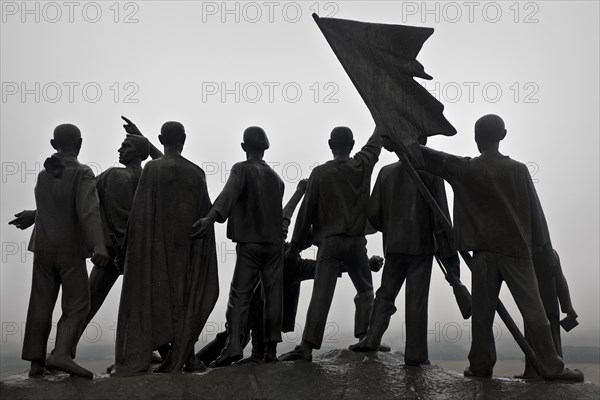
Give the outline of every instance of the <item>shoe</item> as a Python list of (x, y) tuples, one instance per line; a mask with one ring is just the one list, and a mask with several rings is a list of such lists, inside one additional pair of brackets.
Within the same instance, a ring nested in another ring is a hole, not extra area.
[(162, 363), (163, 359), (158, 353), (156, 351), (152, 353), (151, 358), (151, 363), (154, 364), (158, 364)]
[(391, 347), (389, 345), (381, 343), (378, 350), (381, 352), (389, 352), (391, 351)]
[(265, 353), (264, 358), (263, 358), (266, 363), (278, 362), (279, 360), (276, 354), (277, 353)]
[(513, 378), (518, 379), (528, 380), (537, 379), (540, 377), (536, 375), (531, 375), (523, 373), (523, 374), (518, 375), (514, 375)]
[(43, 375), (48, 373), (48, 372), (45, 368), (45, 362), (46, 361), (43, 360), (39, 361), (32, 361), (31, 364), (28, 374), (29, 378), (41, 378)]
[(235, 362), (240, 361), (243, 357), (243, 353), (241, 349), (237, 350), (233, 349), (229, 347), (225, 347), (221, 352), (218, 358), (214, 361), (210, 363), (210, 367), (213, 368), (228, 366)]
[(184, 366), (183, 371), (186, 372), (192, 372), (190, 373), (199, 372), (203, 372), (207, 370), (207, 367), (199, 358), (195, 357), (191, 363), (186, 363)]
[(263, 358), (265, 362), (269, 363), (271, 362), (275, 362), (279, 361), (277, 357), (277, 342), (267, 342), (264, 347), (265, 351), (264, 352)]
[(373, 348), (369, 343), (369, 339), (370, 338), (366, 337), (365, 338), (361, 340), (357, 343), (349, 346), (349, 350), (351, 350), (357, 352), (373, 352), (378, 350), (380, 346), (376, 347), (378, 348)]
[(486, 375), (477, 375), (472, 372), (470, 367), (467, 367), (464, 371), (464, 375), (465, 377), (480, 378), (491, 378), (492, 376), (492, 374)]
[(308, 352), (304, 350), (301, 346), (296, 346), (293, 350), (287, 353), (281, 355), (278, 359), (280, 361), (295, 361), (299, 360), (311, 362), (312, 360), (312, 352)]
[(63, 356), (52, 355), (47, 358), (46, 364), (57, 370), (69, 373), (69, 374), (89, 379), (93, 379), (93, 373), (77, 364), (69, 357)]
[(580, 382), (584, 382), (584, 374), (580, 370), (576, 369), (572, 370), (568, 368), (564, 368), (561, 372), (556, 375), (550, 377), (546, 377), (543, 379), (550, 381), (561, 381)]
[(236, 365), (241, 365), (258, 364), (264, 362), (263, 358), (260, 357), (256, 355), (253, 354), (249, 357), (244, 358), (239, 361), (236, 362)]
[[(412, 366), (417, 367), (422, 366), (431, 365), (431, 362), (428, 360), (424, 360), (426, 361), (419, 362), (409, 361), (405, 361), (405, 365), (408, 366)], [(468, 367), (469, 371), (470, 373), (470, 369)], [(466, 371), (465, 372), (466, 374)]]
[(110, 375), (115, 369), (115, 364), (113, 364), (108, 367), (107, 366), (106, 373)]

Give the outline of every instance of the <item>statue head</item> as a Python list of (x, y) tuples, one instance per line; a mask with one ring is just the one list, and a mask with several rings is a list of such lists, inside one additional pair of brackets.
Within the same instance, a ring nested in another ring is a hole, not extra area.
[(353, 134), (350, 128), (341, 126), (337, 126), (331, 131), (330, 138), (328, 142), (331, 150), (334, 155), (349, 155), (355, 143), (353, 138)]
[(478, 119), (475, 124), (475, 138), (479, 151), (482, 152), (493, 148), (497, 149), (499, 142), (504, 139), (507, 133), (504, 122), (499, 116), (492, 114), (488, 114)]
[(171, 148), (175, 149), (180, 152), (182, 152), (186, 137), (184, 126), (180, 122), (172, 121), (168, 121), (162, 125), (160, 134), (158, 138), (161, 144), (166, 148)]
[(128, 134), (118, 150), (119, 154), (119, 162), (125, 165), (127, 165), (135, 161), (142, 161), (146, 159), (149, 155), (150, 151), (150, 144), (147, 138), (138, 135), (134, 135)]
[(72, 153), (78, 156), (82, 143), (81, 133), (78, 127), (72, 124), (61, 124), (54, 129), (53, 138), (50, 142), (51, 146), (60, 153)]
[(241, 143), (243, 150), (247, 153), (254, 153), (261, 154), (270, 147), (270, 144), (267, 136), (265, 132), (262, 128), (256, 126), (253, 126), (246, 128), (243, 134), (243, 143)]

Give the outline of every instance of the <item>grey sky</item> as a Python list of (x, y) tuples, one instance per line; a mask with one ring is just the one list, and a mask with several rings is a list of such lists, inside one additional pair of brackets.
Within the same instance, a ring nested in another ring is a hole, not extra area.
[[(16, 2), (2, 2), (1, 49), (2, 113), (1, 126), (2, 168), (1, 221), (2, 246), (1, 291), (2, 351), (19, 347), (29, 297), (32, 255), (26, 252), (30, 231), (22, 232), (7, 224), (15, 211), (34, 208), (35, 173), (52, 150), (48, 143), (54, 126), (68, 121), (80, 126), (84, 137), (80, 160), (100, 172), (117, 163), (117, 150), (123, 138), (120, 115), (129, 116), (155, 144), (160, 125), (169, 119), (183, 122), (189, 135), (183, 155), (206, 169), (212, 199), (222, 190), (227, 170), (244, 156), (239, 144), (244, 127), (262, 125), (272, 144), (265, 157), (286, 182), (286, 201), (299, 178), (309, 176), (310, 168), (331, 158), (326, 139), (332, 127), (345, 124), (354, 130), (358, 150), (375, 128), (368, 110), (310, 16), (311, 12), (364, 21), (435, 27), (435, 34), (426, 42), (418, 58), (434, 79), (425, 84), (446, 106), (445, 115), (459, 132), (454, 138), (433, 137), (429, 146), (460, 155), (476, 155), (472, 125), (482, 114), (495, 113), (505, 118), (508, 134), (500, 151), (529, 165), (549, 224), (553, 243), (560, 255), (581, 325), (563, 338), (567, 345), (598, 345), (599, 339), (599, 119), (599, 7), (597, 2), (458, 2), (394, 2), (390, 1), (230, 3), (190, 1), (78, 2), (70, 9), (62, 3)], [(432, 278), (429, 318), (432, 329), (448, 337), (456, 326), (467, 327), (440, 272), (436, 268)], [(354, 290), (346, 275), (339, 282), (329, 317), (332, 335), (351, 336)], [(234, 260), (234, 245), (226, 239), (224, 226), (217, 227), (221, 295), (210, 319), (215, 326), (223, 321)], [(120, 280), (96, 318), (104, 343), (113, 340), (120, 288)], [(387, 338), (394, 343), (404, 317), (402, 292)], [(297, 323), (303, 326), (312, 284), (304, 283)], [(380, 235), (369, 236), (369, 253), (382, 254)], [(505, 288), (501, 296), (515, 317), (519, 314)], [(374, 179), (380, 167), (396, 160), (386, 152), (375, 169)], [(465, 267), (462, 280), (470, 287), (470, 276)], [(373, 275), (378, 287), (381, 273)]]

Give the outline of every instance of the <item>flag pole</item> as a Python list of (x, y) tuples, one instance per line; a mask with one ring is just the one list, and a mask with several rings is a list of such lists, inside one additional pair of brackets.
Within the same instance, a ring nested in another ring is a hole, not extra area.
[[(397, 143), (401, 146), (402, 150), (397, 152), (402, 162), (406, 165), (409, 175), (428, 204), (440, 221), (444, 230), (449, 234), (448, 238), (452, 238), (452, 225), (437, 203), (420, 177), (414, 168), (406, 153), (407, 150), (402, 142)], [(526, 357), (534, 367), (539, 375), (541, 372), (535, 353), (517, 326), (502, 302), (498, 299), (496, 310), (498, 314), (509, 330)], [(472, 257), (468, 252), (464, 251), (459, 252), (469, 269), (472, 271)]]

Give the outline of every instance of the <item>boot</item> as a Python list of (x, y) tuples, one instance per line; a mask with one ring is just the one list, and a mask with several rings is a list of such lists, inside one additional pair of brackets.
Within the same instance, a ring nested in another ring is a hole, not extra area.
[(368, 330), (364, 338), (357, 343), (349, 347), (350, 350), (360, 352), (378, 351), (380, 349), (382, 336), (387, 329), (392, 314), (388, 312), (386, 303), (376, 300), (373, 307)]
[(355, 305), (355, 325), (354, 331), (355, 337), (359, 338), (364, 336), (368, 329), (369, 325), (369, 319), (372, 313), (374, 298), (373, 293), (374, 292), (370, 291), (365, 293), (357, 294), (354, 299)]
[(278, 361), (277, 356), (277, 342), (266, 342), (265, 345), (264, 358), (265, 362), (269, 363), (270, 362), (276, 362)]
[[(216, 360), (210, 363), (210, 367), (213, 368), (227, 366), (243, 358), (243, 350), (239, 344), (239, 340), (235, 342), (231, 340), (231, 336), (229, 336), (226, 344), (219, 356)], [(239, 335), (235, 336), (239, 338)]]

